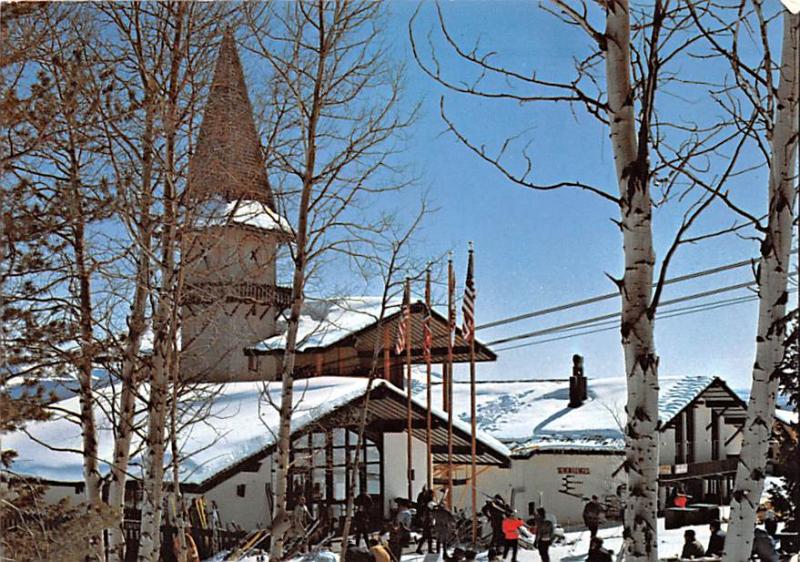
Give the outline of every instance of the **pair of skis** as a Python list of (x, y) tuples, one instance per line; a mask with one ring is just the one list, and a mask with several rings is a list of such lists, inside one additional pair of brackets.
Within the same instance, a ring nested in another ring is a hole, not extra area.
[(238, 547), (232, 550), (224, 559), (225, 562), (237, 562), (249, 554), (253, 550), (259, 546), (270, 534), (267, 529), (259, 529), (249, 533), (243, 540)]

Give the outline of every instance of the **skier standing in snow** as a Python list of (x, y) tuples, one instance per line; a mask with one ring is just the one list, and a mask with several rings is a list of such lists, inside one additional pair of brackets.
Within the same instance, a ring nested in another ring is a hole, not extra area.
[(306, 541), (305, 536), (307, 526), (311, 520), (311, 516), (306, 505), (305, 497), (301, 495), (297, 497), (297, 503), (292, 512), (292, 532), (300, 541), (298, 548), (300, 552), (305, 552), (306, 548)]
[(681, 559), (687, 559), (700, 558), (704, 557), (705, 553), (701, 543), (696, 538), (695, 530), (689, 529), (684, 532), (684, 538), (685, 542), (681, 554)]
[(517, 557), (519, 537), (519, 529), (525, 525), (523, 520), (517, 515), (516, 511), (509, 510), (506, 516), (502, 521), (502, 529), (504, 536), (504, 548), (502, 558), (505, 559), (511, 550), (512, 556), (511, 562), (517, 562)]
[(590, 533), (590, 540), (596, 537), (602, 514), (604, 510), (603, 506), (599, 503), (597, 495), (593, 495), (590, 500), (585, 506), (583, 512), (583, 519), (586, 526)]
[(552, 520), (547, 516), (545, 508), (540, 507), (537, 509), (536, 526), (536, 536), (535, 545), (540, 555), (542, 562), (550, 562), (549, 549), (554, 537), (555, 526)]
[(431, 501), (425, 508), (421, 514), (418, 514), (418, 521), (421, 528), (421, 535), (416, 552), (418, 554), (422, 554), (423, 545), (427, 542), (427, 552), (429, 553), (433, 552), (433, 525), (432, 510), (436, 504)]
[(436, 551), (437, 555), (442, 549), (444, 560), (448, 560), (450, 558), (447, 550), (448, 548), (454, 522), (454, 515), (441, 505), (437, 505), (433, 512), (433, 533), (436, 540)]
[(726, 533), (721, 530), (721, 524), (719, 520), (714, 520), (709, 523), (711, 533), (707, 550), (706, 551), (706, 556), (714, 556), (721, 557), (724, 551), (724, 545), (726, 537)]
[(486, 501), (481, 511), (486, 516), (490, 523), (492, 531), (492, 538), (491, 545), (499, 549), (504, 545), (504, 537), (502, 529), (502, 525), (505, 514), (508, 508), (500, 495), (496, 495), (493, 499)]

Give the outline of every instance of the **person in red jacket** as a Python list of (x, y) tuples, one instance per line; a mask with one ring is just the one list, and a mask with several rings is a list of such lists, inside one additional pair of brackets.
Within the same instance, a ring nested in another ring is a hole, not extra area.
[(519, 536), (519, 529), (525, 526), (524, 522), (518, 515), (516, 511), (508, 511), (502, 522), (502, 529), (505, 541), (504, 549), (502, 558), (505, 559), (509, 552), (512, 551), (512, 558), (511, 562), (517, 562), (517, 557)]

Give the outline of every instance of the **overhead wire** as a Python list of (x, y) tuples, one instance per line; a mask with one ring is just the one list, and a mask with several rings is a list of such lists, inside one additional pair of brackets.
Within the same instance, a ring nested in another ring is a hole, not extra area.
[[(487, 329), (516, 322), (527, 319), (550, 314), (592, 304), (619, 297), (619, 292), (612, 292), (605, 294), (596, 296), (551, 307), (496, 320), (476, 326), (475, 330)], [(698, 278), (744, 267), (752, 264), (757, 260), (754, 258), (714, 267), (667, 279), (663, 285), (667, 285), (682, 282)], [(791, 251), (796, 252), (797, 248)]]
[[(554, 327), (525, 333), (498, 339), (489, 342), (485, 345), (499, 345), (510, 342), (542, 335), (545, 335), (555, 329), (569, 328), (574, 326), (579, 327), (583, 325), (603, 320), (617, 318), (622, 314), (619, 312), (611, 313), (569, 323)], [(661, 302), (661, 306), (665, 306), (712, 296), (723, 293), (750, 287), (756, 284), (754, 280), (690, 294)]]
[[(584, 330), (579, 332), (505, 347), (493, 350), (497, 353), (538, 345), (607, 331), (619, 329), (619, 320), (585, 325), (580, 327), (549, 331), (549, 333), (556, 333), (584, 328)], [(680, 309), (676, 309), (657, 314), (657, 318), (664, 319), (693, 314), (723, 308), (757, 300), (758, 295), (749, 295), (740, 297), (696, 305)], [(788, 293), (796, 293), (799, 289), (793, 288)]]

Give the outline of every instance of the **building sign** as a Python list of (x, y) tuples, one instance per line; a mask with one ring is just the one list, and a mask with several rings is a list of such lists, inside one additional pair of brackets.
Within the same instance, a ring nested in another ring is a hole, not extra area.
[(557, 467), (558, 474), (567, 474), (582, 475), (586, 475), (590, 474), (590, 469), (587, 467)]
[(688, 473), (688, 464), (676, 464), (674, 467), (674, 474), (684, 474)]
[(659, 474), (664, 475), (668, 475), (672, 473), (672, 466), (670, 465), (660, 465), (659, 468)]

